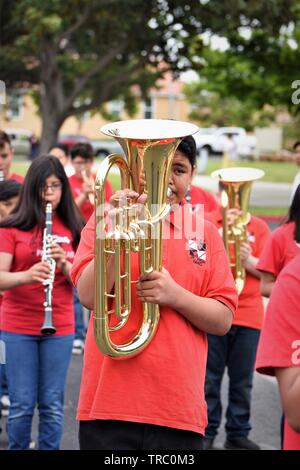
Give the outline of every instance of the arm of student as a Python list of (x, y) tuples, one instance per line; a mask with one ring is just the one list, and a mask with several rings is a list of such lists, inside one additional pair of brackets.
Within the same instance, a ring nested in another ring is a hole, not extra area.
[(272, 290), (276, 280), (276, 278), (274, 274), (269, 272), (263, 271), (261, 273), (261, 277), (260, 290), (262, 295), (266, 297), (270, 297)]
[(252, 255), (250, 255), (244, 263), (244, 268), (245, 266), (246, 271), (254, 276), (259, 279), (261, 278), (261, 272), (255, 268), (258, 262), (258, 258)]
[(50, 268), (48, 264), (44, 262), (40, 262), (35, 264), (29, 269), (25, 271), (15, 272), (10, 272), (11, 267), (12, 265), (13, 255), (9, 253), (0, 252), (0, 290), (8, 290), (22, 285), (29, 284), (33, 282), (42, 282), (49, 277)]
[[(81, 275), (78, 280), (77, 286), (78, 294), (81, 304), (90, 310), (94, 310), (94, 303), (95, 281), (94, 269), (95, 269), (94, 259), (93, 258), (83, 271)], [(115, 281), (114, 257), (110, 257), (107, 262), (107, 290), (109, 294), (112, 291)]]
[(283, 407), (284, 415), (292, 429), (300, 434), (300, 408), (299, 404), (300, 400), (300, 366), (293, 366), (295, 367), (279, 368), (275, 368), (275, 374), (278, 382), (282, 405)]
[(87, 196), (85, 192), (81, 192), (75, 199), (75, 203), (79, 209), (82, 207), (83, 203), (87, 200)]
[(142, 277), (140, 281), (137, 285), (137, 291), (139, 299), (144, 302), (156, 303), (162, 306), (167, 305), (181, 314), (197, 328), (208, 333), (218, 335), (223, 335), (227, 333), (231, 326), (232, 322), (232, 313), (230, 309), (221, 302), (215, 299), (197, 296), (176, 283), (167, 270), (163, 269), (162, 272), (155, 271)]

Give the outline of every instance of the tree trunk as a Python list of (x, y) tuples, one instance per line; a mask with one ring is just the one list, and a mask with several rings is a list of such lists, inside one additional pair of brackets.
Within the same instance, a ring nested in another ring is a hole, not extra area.
[(49, 152), (49, 148), (58, 141), (58, 133), (60, 126), (60, 122), (52, 116), (46, 114), (42, 116), (42, 129), (39, 154), (46, 154)]
[[(52, 86), (47, 83), (41, 84), (40, 111), (42, 122), (42, 129), (40, 147), (39, 154), (47, 154), (51, 146), (57, 142), (58, 138), (58, 134), (59, 130), (65, 119), (65, 115), (63, 113), (64, 109), (58, 109), (59, 107), (57, 103), (62, 100), (57, 92), (54, 81)], [(46, 92), (42, 91), (46, 90)]]

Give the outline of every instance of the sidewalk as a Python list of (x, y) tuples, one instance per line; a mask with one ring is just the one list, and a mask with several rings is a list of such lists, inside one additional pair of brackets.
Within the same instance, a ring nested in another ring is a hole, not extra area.
[[(250, 205), (257, 207), (277, 207), (288, 208), (290, 204), (290, 197), (292, 188), (292, 184), (288, 183), (273, 183), (269, 182), (255, 181), (253, 184), (250, 199)], [(194, 177), (193, 184), (201, 187), (215, 194), (218, 192), (218, 181), (208, 176), (199, 175)]]

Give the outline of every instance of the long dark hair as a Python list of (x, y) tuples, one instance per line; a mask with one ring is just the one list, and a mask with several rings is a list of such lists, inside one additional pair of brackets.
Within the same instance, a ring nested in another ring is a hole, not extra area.
[(289, 209), (288, 217), (286, 223), (288, 223), (294, 221), (295, 223), (294, 240), (298, 243), (300, 243), (300, 184), (299, 184), (295, 192), (291, 205)]
[(27, 173), (22, 187), (18, 204), (9, 216), (8, 216), (0, 223), (0, 227), (13, 227), (27, 232), (36, 226), (43, 227), (45, 222), (45, 210), (42, 196), (47, 177), (54, 175), (59, 179), (62, 184), (62, 193), (60, 202), (55, 212), (65, 226), (69, 228), (73, 237), (73, 247), (76, 248), (79, 243), (81, 230), (83, 226), (83, 221), (73, 199), (68, 179), (61, 163), (56, 157), (49, 155), (43, 155), (36, 158), (32, 163)]

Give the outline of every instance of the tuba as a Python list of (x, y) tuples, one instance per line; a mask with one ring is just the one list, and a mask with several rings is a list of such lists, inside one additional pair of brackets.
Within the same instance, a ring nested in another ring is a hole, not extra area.
[[(104, 134), (114, 137), (120, 144), (126, 156), (112, 154), (102, 162), (97, 173), (95, 184), (95, 295), (94, 330), (96, 344), (102, 353), (116, 359), (132, 357), (141, 352), (149, 343), (154, 336), (159, 322), (159, 305), (143, 302), (143, 318), (139, 329), (133, 338), (123, 344), (115, 344), (110, 337), (110, 332), (121, 329), (127, 322), (131, 309), (131, 284), (137, 282), (131, 279), (131, 253), (139, 253), (139, 266), (141, 275), (162, 269), (162, 221), (169, 214), (170, 207), (166, 202), (171, 166), (175, 152), (183, 137), (194, 133), (199, 129), (195, 125), (179, 121), (150, 119), (122, 121), (106, 125), (101, 130)], [(107, 234), (105, 227), (104, 206), (104, 185), (112, 165), (117, 165), (120, 173), (122, 189), (129, 188), (140, 194), (146, 192), (147, 196), (142, 219), (138, 212), (138, 205), (128, 200), (122, 210), (122, 216), (116, 222), (114, 229)], [(107, 292), (107, 278), (106, 265), (109, 255), (114, 255), (115, 271), (114, 293)], [(112, 312), (118, 320), (117, 326), (110, 326), (109, 318)], [(109, 310), (108, 303), (113, 298), (115, 303), (115, 310)], [(124, 265), (121, 271), (121, 259)]]
[[(251, 188), (254, 181), (264, 176), (264, 171), (252, 168), (232, 167), (230, 168), (225, 168), (214, 171), (210, 176), (219, 179), (221, 189), (221, 205), (222, 211), (223, 239), (226, 251), (228, 255), (231, 269), (232, 269), (238, 294), (241, 293), (244, 287), (246, 274), (245, 269), (242, 264), (240, 253), (240, 248), (242, 243), (247, 240), (247, 231), (246, 227), (249, 222), (251, 217), (248, 211)], [(233, 224), (229, 226), (227, 220), (227, 211), (234, 208), (242, 212), (236, 219)]]

